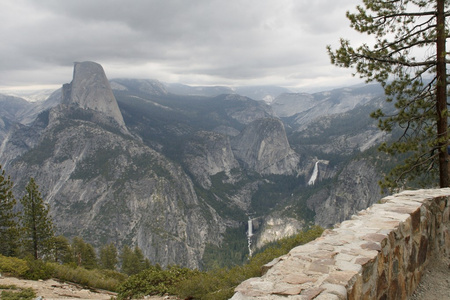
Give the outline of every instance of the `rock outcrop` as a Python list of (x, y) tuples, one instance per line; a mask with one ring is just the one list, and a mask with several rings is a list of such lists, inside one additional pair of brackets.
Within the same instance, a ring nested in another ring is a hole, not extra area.
[(75, 62), (72, 83), (63, 85), (63, 104), (72, 105), (76, 105), (82, 109), (87, 110), (92, 110), (102, 114), (115, 123), (123, 130), (126, 131), (126, 127), (121, 113), (116, 100), (110, 86), (109, 82), (101, 65), (93, 62), (85, 61), (87, 62)]
[(364, 209), (378, 201), (382, 196), (378, 182), (381, 178), (372, 165), (366, 160), (356, 160), (349, 163), (338, 176), (335, 186), (331, 189), (323, 189), (308, 199), (308, 206), (315, 211), (315, 223), (326, 228), (333, 226), (335, 224), (343, 221), (360, 210)]
[(232, 139), (232, 147), (235, 157), (248, 168), (262, 174), (296, 174), (300, 157), (290, 147), (282, 122), (278, 119), (272, 118), (263, 118), (255, 121), (246, 126), (240, 134)]
[(292, 236), (298, 233), (304, 226), (304, 222), (300, 221), (295, 218), (279, 216), (275, 215), (272, 215), (265, 218), (261, 222), (261, 227), (257, 233), (257, 236), (255, 248), (261, 248), (268, 243), (276, 241), (284, 237)]
[(211, 181), (210, 176), (223, 171), (229, 177), (231, 177), (230, 171), (235, 168), (239, 168), (239, 164), (234, 157), (230, 144), (229, 137), (218, 133), (204, 131), (196, 133), (195, 137), (188, 142), (184, 150), (184, 161), (190, 171), (195, 177), (202, 187), (207, 188), (211, 187)]

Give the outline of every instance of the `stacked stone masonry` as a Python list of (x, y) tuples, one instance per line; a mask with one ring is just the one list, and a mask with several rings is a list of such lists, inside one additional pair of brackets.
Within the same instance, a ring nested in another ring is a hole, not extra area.
[(232, 300), (315, 299), (319, 300), (356, 299), (408, 299), (417, 286), (430, 257), (435, 254), (450, 256), (450, 188), (427, 190), (407, 191), (383, 198), (380, 202), (360, 212), (349, 220), (343, 222), (331, 230), (326, 230), (321, 237), (310, 243), (294, 248), (286, 255), (278, 258), (264, 266), (262, 277), (248, 279), (238, 286)]

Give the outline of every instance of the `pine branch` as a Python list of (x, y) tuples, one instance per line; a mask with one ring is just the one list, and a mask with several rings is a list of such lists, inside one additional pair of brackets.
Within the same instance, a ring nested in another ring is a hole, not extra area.
[(436, 65), (438, 61), (432, 60), (433, 61), (413, 62), (403, 61), (384, 57), (382, 58), (375, 57), (375, 56), (364, 55), (354, 52), (354, 56), (360, 59), (366, 59), (372, 61), (383, 63), (387, 63), (393, 65), (400, 65), (408, 67), (432, 66)]
[(436, 16), (436, 12), (434, 11), (428, 11), (426, 12), (421, 12), (405, 13), (407, 12), (400, 13), (396, 13), (388, 15), (382, 15), (376, 16), (375, 15), (374, 20), (380, 19), (389, 20), (387, 19), (392, 19), (400, 17), (412, 17), (431, 16)]
[(431, 154), (429, 157), (424, 159), (428, 154), (429, 153), (424, 153), (418, 157), (415, 161), (410, 167), (405, 169), (404, 171), (400, 173), (394, 181), (398, 183), (403, 178), (408, 174), (420, 167), (427, 164), (427, 163), (431, 162), (431, 163), (427, 169), (431, 169), (434, 164), (436, 159), (438, 156), (438, 154), (433, 152), (438, 149), (436, 147), (431, 150)]

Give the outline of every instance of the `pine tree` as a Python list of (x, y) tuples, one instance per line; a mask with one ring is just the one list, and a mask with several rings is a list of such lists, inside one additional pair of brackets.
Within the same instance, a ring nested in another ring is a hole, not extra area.
[(80, 237), (75, 237), (72, 241), (72, 246), (73, 254), (76, 264), (83, 267), (87, 269), (92, 269), (97, 268), (98, 264), (97, 263), (97, 257), (94, 249), (92, 245), (86, 242)]
[(135, 266), (139, 271), (139, 272), (144, 270), (150, 267), (150, 261), (146, 258), (145, 257), (141, 249), (137, 246), (135, 246), (133, 254), (134, 254)]
[(65, 237), (61, 235), (53, 237), (52, 242), (51, 241), (52, 246), (51, 248), (52, 252), (53, 260), (58, 263), (61, 263), (66, 264), (74, 261), (73, 255), (70, 243), (69, 242), (66, 237)]
[(121, 272), (130, 275), (136, 274), (135, 270), (133, 270), (133, 252), (126, 244), (122, 249), (120, 256), (121, 266)]
[(100, 250), (100, 264), (103, 269), (105, 269), (116, 270), (116, 266), (118, 262), (117, 254), (117, 250), (113, 243), (103, 246)]
[(10, 179), (10, 177), (5, 175), (5, 173), (0, 164), (0, 254), (7, 256), (17, 256), (18, 252), (18, 240), (19, 234), (18, 225), (16, 221), (17, 217), (17, 213), (14, 212), (14, 208), (16, 204), (16, 201), (14, 197), (12, 192), (13, 184)]
[(25, 253), (31, 254), (36, 259), (42, 258), (46, 255), (50, 254), (52, 241), (54, 234), (53, 224), (49, 214), (49, 208), (44, 202), (38, 190), (38, 186), (32, 177), (26, 187), (26, 194), (22, 197), (20, 201), (23, 207), (23, 211), (21, 219), (24, 234), (23, 239), (24, 248)]
[[(446, 9), (449, 4), (449, 0), (363, 0), (363, 6), (357, 6), (356, 13), (347, 12), (347, 17), (351, 23), (351, 27), (357, 31), (374, 37), (375, 41), (373, 47), (365, 44), (355, 48), (350, 45), (350, 41), (341, 38), (339, 49), (333, 51), (330, 46), (327, 47), (332, 63), (341, 67), (354, 67), (361, 78), (366, 78), (367, 82), (374, 81), (380, 82), (384, 88), (388, 102), (395, 101), (396, 112), (385, 112), (378, 110), (371, 115), (379, 121), (380, 129), (389, 132), (400, 128), (400, 138), (392, 143), (381, 145), (380, 150), (399, 157), (403, 157), (403, 161), (392, 169), (380, 186), (392, 189), (399, 187), (408, 187), (408, 184), (418, 184), (427, 185), (434, 182), (439, 178), (439, 186), (444, 187), (450, 186), (449, 166), (447, 148), (449, 143), (446, 65), (446, 41), (448, 29), (445, 20), (449, 13)], [(425, 177), (430, 180), (424, 182)]]
[(140, 248), (137, 245), (134, 249), (134, 251), (125, 245), (122, 249), (120, 256), (121, 266), (121, 272), (129, 275), (133, 275), (138, 273), (150, 267), (150, 261), (146, 258), (144, 256)]

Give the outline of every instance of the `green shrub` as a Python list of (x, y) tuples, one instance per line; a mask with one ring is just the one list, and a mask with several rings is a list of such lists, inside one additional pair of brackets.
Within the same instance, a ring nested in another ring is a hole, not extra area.
[(72, 265), (62, 265), (54, 263), (51, 263), (53, 270), (53, 277), (57, 278), (63, 281), (68, 281), (80, 284), (80, 285), (112, 291), (116, 291), (119, 285), (127, 279), (127, 275), (115, 271), (109, 270), (100, 270), (98, 269), (88, 270), (82, 267), (75, 267)]
[(30, 300), (35, 298), (36, 296), (35, 292), (30, 288), (26, 288), (28, 289), (17, 290), (11, 291), (5, 290), (7, 291), (2, 291), (0, 299), (4, 300)]
[(243, 266), (237, 266), (231, 269), (223, 268), (198, 274), (180, 282), (177, 286), (177, 295), (182, 298), (193, 299), (211, 300), (228, 299), (232, 297), (234, 292), (234, 288), (247, 277), (243, 275)]
[(170, 266), (164, 270), (159, 266), (153, 266), (131, 277), (118, 288), (118, 299), (131, 299), (135, 297), (140, 297), (149, 295), (153, 295), (176, 294), (177, 292), (175, 288), (177, 283), (190, 277), (199, 274), (199, 271), (182, 268), (178, 266)]
[[(0, 272), (16, 277), (19, 277), (32, 280), (55, 278), (66, 281), (77, 283), (84, 286), (112, 291), (116, 291), (120, 285), (127, 280), (128, 276), (124, 274), (111, 270), (102, 270), (96, 269), (92, 270), (88, 270), (82, 267), (79, 267), (72, 263), (63, 265), (51, 262), (45, 262), (41, 260), (35, 260), (32, 258), (27, 258), (26, 260), (13, 257), (7, 257), (0, 255)], [(9, 285), (6, 289), (13, 289)], [(0, 289), (5, 289), (4, 287), (0, 285)], [(3, 295), (0, 299), (3, 299)]]
[(33, 258), (27, 258), (26, 261), (28, 268), (28, 270), (24, 273), (22, 277), (26, 279), (35, 280), (40, 280), (38, 279), (44, 280), (49, 279), (53, 277), (54, 268), (52, 264), (45, 262), (41, 260), (36, 260)]
[(29, 269), (29, 267), (26, 261), (18, 258), (12, 257), (8, 257), (1, 255), (0, 256), (0, 272), (3, 273), (13, 276), (18, 277), (22, 277)]
[(0, 284), (0, 290), (15, 290), (20, 289), (15, 285), (6, 285)]
[(101, 274), (102, 272), (103, 277), (117, 280), (118, 281), (123, 283), (124, 282), (128, 279), (129, 276), (123, 273), (118, 272), (118, 271), (106, 269), (101, 269), (103, 270), (98, 270)]

